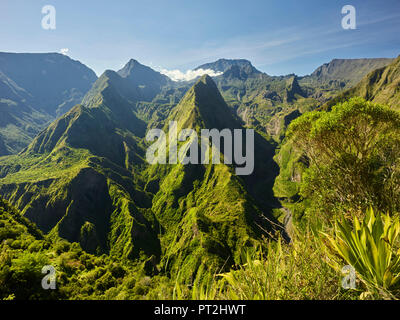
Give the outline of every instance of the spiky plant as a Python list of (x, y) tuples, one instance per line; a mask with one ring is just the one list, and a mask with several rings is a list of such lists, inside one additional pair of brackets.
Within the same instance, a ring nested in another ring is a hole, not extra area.
[[(383, 297), (388, 297), (392, 298), (399, 297), (400, 283), (400, 252), (399, 248), (400, 236), (400, 223), (398, 215), (392, 217), (387, 214), (381, 214), (370, 208), (361, 222), (356, 216), (351, 223), (345, 219), (336, 222), (333, 236), (324, 234), (329, 241), (328, 245), (330, 252), (341, 258), (354, 268), (359, 278), (366, 286), (371, 291)], [(335, 268), (341, 263), (334, 256), (331, 256)]]

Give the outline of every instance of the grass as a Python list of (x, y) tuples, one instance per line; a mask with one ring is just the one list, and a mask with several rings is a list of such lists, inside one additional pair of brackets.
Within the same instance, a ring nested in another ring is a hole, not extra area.
[[(210, 270), (201, 265), (195, 280), (189, 284), (182, 281), (178, 274), (173, 293), (173, 299), (220, 300), (323, 300), (342, 299), (346, 300), (371, 299), (400, 299), (399, 283), (400, 284), (399, 216), (392, 217), (376, 212), (371, 209), (366, 214), (362, 222), (355, 218), (353, 224), (345, 221), (335, 223), (335, 228), (315, 224), (302, 230), (294, 228), (292, 243), (288, 244), (281, 240), (268, 242), (257, 248), (243, 250), (241, 263), (224, 274), (217, 269)], [(345, 275), (341, 269), (346, 265), (355, 266), (357, 280), (355, 289), (345, 289), (341, 286)], [(326, 230), (322, 234), (319, 230)]]
[(174, 297), (176, 299), (260, 300), (303, 300), (316, 299), (320, 300), (343, 299), (354, 299), (358, 296), (353, 292), (346, 291), (340, 287), (341, 274), (329, 266), (326, 262), (326, 253), (319, 240), (315, 238), (310, 228), (305, 234), (296, 230), (292, 243), (288, 244), (281, 240), (268, 242), (262, 248), (243, 250), (242, 255), (242, 263), (226, 273), (219, 273), (217, 269), (212, 271), (200, 268), (196, 279), (193, 284), (189, 285), (181, 283), (178, 278), (175, 284)]

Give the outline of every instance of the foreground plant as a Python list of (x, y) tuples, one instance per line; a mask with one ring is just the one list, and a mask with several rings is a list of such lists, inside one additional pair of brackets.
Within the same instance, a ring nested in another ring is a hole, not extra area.
[(348, 101), (336, 105), (329, 111), (315, 111), (307, 113), (290, 123), (287, 133), (287, 137), (297, 151), (301, 152), (305, 157), (303, 161), (308, 168), (301, 174), (300, 195), (312, 201), (312, 207), (316, 213), (326, 213), (329, 218), (333, 214), (354, 209), (360, 209), (364, 211), (372, 204), (383, 211), (394, 212), (400, 211), (400, 118), (400, 113), (387, 106), (373, 103), (360, 98), (353, 98)]
[(252, 248), (243, 251), (242, 263), (226, 273), (213, 272), (202, 269), (193, 284), (189, 286), (180, 282), (178, 276), (174, 290), (174, 299), (183, 299), (262, 300), (272, 300), (281, 299), (290, 300), (313, 299), (319, 300), (342, 299), (350, 299), (354, 298), (351, 293), (344, 292), (340, 286), (340, 274), (334, 271), (325, 261), (325, 250), (320, 244), (320, 240), (316, 238), (314, 233), (309, 229), (303, 232), (295, 229), (291, 244), (286, 243), (280, 239), (266, 243), (264, 247), (256, 249)]
[[(359, 278), (366, 286), (369, 291), (384, 298), (400, 298), (400, 256), (399, 243), (400, 225), (399, 216), (391, 217), (389, 215), (376, 212), (371, 208), (366, 213), (365, 217), (361, 222), (356, 216), (352, 223), (344, 219), (340, 222), (336, 222), (335, 227), (334, 236), (324, 234), (329, 241), (329, 248), (355, 269)], [(337, 259), (333, 259), (335, 268), (339, 268), (340, 264)]]

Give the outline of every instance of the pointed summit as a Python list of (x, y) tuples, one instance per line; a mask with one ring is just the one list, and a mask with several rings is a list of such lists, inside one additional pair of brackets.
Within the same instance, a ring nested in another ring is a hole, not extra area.
[(218, 129), (231, 128), (240, 128), (241, 126), (239, 121), (231, 110), (227, 105), (220, 93), (215, 83), (211, 77), (207, 75), (203, 75), (192, 87), (185, 95), (180, 102), (171, 113), (170, 120), (174, 120), (178, 122), (178, 127), (183, 128), (193, 128), (197, 129), (202, 128), (214, 128)]
[(134, 59), (130, 59), (126, 65), (121, 69), (117, 72), (122, 78), (128, 78), (137, 82), (141, 82), (145, 83), (149, 81), (154, 81), (167, 83), (169, 81), (168, 77), (156, 71), (151, 68), (140, 63)]
[(136, 60), (134, 59), (130, 59), (125, 65), (124, 67), (117, 72), (120, 76), (126, 78), (130, 76), (133, 76), (134, 73), (140, 70), (143, 71), (145, 70), (150, 71), (154, 71), (149, 67), (145, 66), (141, 64)]
[(156, 95), (160, 93), (163, 88), (171, 83), (172, 80), (147, 66), (140, 64), (137, 60), (131, 59), (122, 69), (117, 72), (110, 70), (106, 70), (98, 79), (84, 98), (82, 103), (86, 106), (98, 105), (105, 95), (112, 99), (118, 98), (122, 98), (134, 105), (137, 101), (145, 101), (149, 102), (153, 100)]
[(214, 81), (209, 75), (205, 74), (199, 78), (193, 86), (193, 89), (198, 96), (204, 97), (204, 93), (210, 94), (212, 93), (218, 100), (222, 100), (223, 103), (224, 101), (216, 85)]
[(147, 66), (143, 65), (136, 60), (132, 59), (121, 69), (117, 72), (120, 77), (129, 81), (129, 85), (134, 87), (138, 89), (140, 93), (140, 100), (150, 101), (159, 93), (164, 86), (170, 84), (171, 80), (166, 76), (158, 72)]

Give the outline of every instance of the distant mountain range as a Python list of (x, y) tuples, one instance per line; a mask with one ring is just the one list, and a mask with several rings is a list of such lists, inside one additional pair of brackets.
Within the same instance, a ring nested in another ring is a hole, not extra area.
[(19, 151), (28, 144), (39, 131), (45, 128), (46, 124), (68, 111), (75, 105), (80, 102), (97, 78), (93, 71), (79, 62), (75, 61), (64, 55), (55, 53), (41, 54), (9, 53), (0, 53), (0, 138), (3, 142), (3, 149), (0, 142), (0, 155), (15, 153)]
[[(79, 62), (57, 53), (39, 54), (0, 53), (0, 155), (14, 154), (22, 150), (33, 138), (40, 131), (53, 120), (69, 111), (74, 105), (81, 103), (83, 98), (97, 79), (93, 71)], [(270, 125), (271, 118), (276, 115), (276, 111), (293, 104), (298, 100), (314, 99), (306, 103), (316, 106), (326, 101), (339, 91), (354, 84), (370, 71), (390, 63), (392, 59), (361, 59), (335, 60), (320, 67), (309, 76), (298, 79), (295, 75), (272, 77), (259, 71), (248, 60), (240, 59), (235, 60), (221, 59), (211, 63), (204, 64), (195, 69), (209, 69), (223, 74), (215, 78), (218, 87), (227, 103), (236, 110), (246, 123), (270, 134), (279, 136), (280, 128)], [(167, 77), (132, 59), (117, 73), (123, 78), (129, 79), (129, 91), (134, 93), (136, 102), (147, 101), (146, 110), (155, 110), (155, 106), (171, 103), (170, 107), (177, 103), (193, 82), (175, 83)], [(148, 112), (144, 112), (143, 116), (148, 117)], [(273, 120), (274, 123), (281, 120)]]

